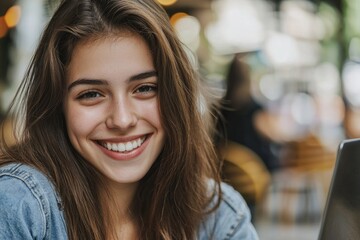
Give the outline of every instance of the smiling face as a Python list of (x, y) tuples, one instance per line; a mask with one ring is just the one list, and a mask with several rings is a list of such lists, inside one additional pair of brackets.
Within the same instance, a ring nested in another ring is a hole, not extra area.
[(146, 43), (140, 36), (133, 34), (128, 34), (123, 38), (104, 38), (79, 44), (75, 47), (67, 73), (67, 94), (64, 100), (64, 111), (69, 138), (75, 149), (91, 164), (110, 180), (121, 184), (136, 183), (146, 174), (162, 150), (165, 136), (160, 118), (157, 91), (157, 76), (150, 51)]

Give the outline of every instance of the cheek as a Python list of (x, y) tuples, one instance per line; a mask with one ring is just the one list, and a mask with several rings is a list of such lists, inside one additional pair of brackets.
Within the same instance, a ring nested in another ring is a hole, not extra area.
[(160, 130), (162, 130), (163, 129), (162, 122), (160, 118), (160, 107), (157, 101), (153, 101), (151, 102), (146, 103), (148, 104), (143, 105), (141, 110), (143, 117), (147, 119), (152, 125)]
[(81, 108), (76, 108), (76, 106), (72, 106), (65, 111), (65, 115), (68, 133), (68, 134), (71, 139), (85, 137), (90, 134), (93, 129), (101, 122), (101, 118), (102, 114), (97, 111), (93, 109)]

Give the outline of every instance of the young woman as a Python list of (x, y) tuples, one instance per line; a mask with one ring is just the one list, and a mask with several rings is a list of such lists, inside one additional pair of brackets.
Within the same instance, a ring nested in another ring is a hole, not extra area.
[(13, 108), (17, 109), (19, 137), (15, 145), (9, 147), (3, 142), (0, 164), (0, 239), (241, 239), (258, 239), (251, 222), (248, 209), (240, 195), (227, 185), (220, 183), (218, 166), (211, 139), (203, 121), (208, 118), (199, 111), (200, 94), (196, 75), (169, 23), (165, 11), (152, 0), (63, 0), (46, 28), (14, 103)]

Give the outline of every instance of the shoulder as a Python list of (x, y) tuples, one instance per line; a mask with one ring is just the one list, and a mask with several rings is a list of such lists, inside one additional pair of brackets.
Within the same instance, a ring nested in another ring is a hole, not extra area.
[(243, 198), (240, 194), (240, 193), (236, 191), (233, 187), (223, 182), (221, 183), (222, 199), (221, 203), (223, 206), (223, 210), (228, 210), (237, 214), (241, 215), (245, 214), (248, 210), (247, 204), (245, 202)]
[(0, 237), (20, 237), (23, 239), (30, 239), (37, 238), (42, 239), (46, 237), (49, 227), (51, 214), (53, 206), (59, 203), (57, 196), (51, 183), (44, 174), (32, 167), (21, 164), (7, 164), (7, 165), (0, 167)]
[[(28, 194), (32, 196), (42, 202), (39, 198), (43, 196), (47, 196), (54, 195), (58, 199), (53, 186), (50, 180), (41, 172), (33, 167), (26, 165), (18, 163), (12, 163), (0, 167), (0, 185), (2, 190), (8, 190), (12, 193), (21, 195), (22, 194)], [(17, 191), (13, 191), (15, 187)]]
[(233, 239), (254, 240), (258, 239), (258, 237), (253, 225), (252, 226), (250, 212), (244, 200), (240, 194), (230, 186), (224, 183), (221, 183), (222, 199), (221, 197), (220, 206), (206, 218), (201, 227), (200, 235), (199, 239), (220, 239), (227, 240)]
[(51, 185), (51, 184), (46, 176), (41, 172), (35, 168), (28, 165), (23, 164), (19, 163), (12, 163), (1, 166), (0, 167), (0, 177), (4, 178), (8, 178), (17, 179), (27, 184), (28, 185), (32, 185), (38, 183), (46, 183), (46, 185)]

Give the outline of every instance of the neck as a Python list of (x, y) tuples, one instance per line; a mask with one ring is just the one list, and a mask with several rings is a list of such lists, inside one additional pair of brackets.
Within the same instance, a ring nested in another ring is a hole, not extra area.
[(121, 184), (109, 181), (106, 181), (106, 187), (102, 191), (101, 196), (103, 196), (101, 201), (104, 214), (105, 218), (108, 223), (109, 228), (110, 232), (114, 232), (118, 239), (136, 239), (135, 236), (137, 236), (137, 224), (131, 210), (133, 201), (137, 189), (138, 183), (125, 184)]
[(139, 231), (135, 223), (133, 222), (125, 222), (127, 223), (123, 223), (117, 226), (115, 232), (116, 230), (116, 238), (114, 239), (127, 239), (134, 240), (139, 239)]

